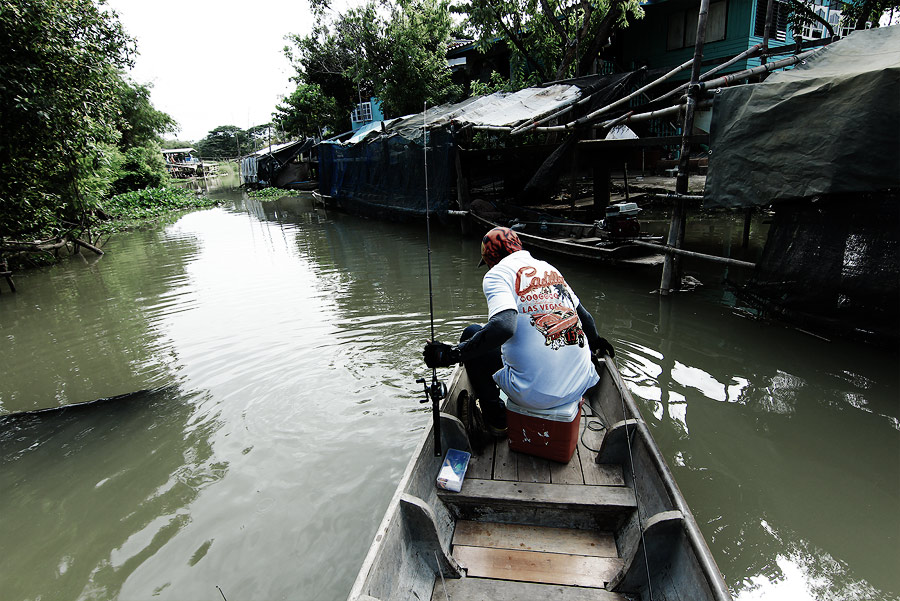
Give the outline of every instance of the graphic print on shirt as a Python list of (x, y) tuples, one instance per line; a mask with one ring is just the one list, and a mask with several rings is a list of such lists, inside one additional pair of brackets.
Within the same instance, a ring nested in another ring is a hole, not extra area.
[(585, 337), (575, 309), (571, 307), (573, 300), (561, 275), (556, 272), (545, 272), (542, 278), (536, 276), (537, 270), (533, 267), (522, 267), (517, 271), (515, 287), (521, 312), (530, 316), (530, 324), (538, 330), (544, 337), (546, 345), (556, 350), (568, 345), (577, 345), (584, 348)]

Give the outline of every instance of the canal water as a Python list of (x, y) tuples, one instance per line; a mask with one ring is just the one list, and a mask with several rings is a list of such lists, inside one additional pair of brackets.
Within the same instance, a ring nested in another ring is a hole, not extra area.
[[(12, 600), (120, 599), (125, 600), (332, 600), (345, 598), (409, 456), (431, 419), (414, 379), (426, 374), (419, 352), (428, 334), (428, 283), (424, 227), (371, 221), (315, 208), (308, 197), (261, 203), (227, 189), (212, 191), (224, 204), (112, 238), (103, 257), (79, 255), (59, 265), (17, 274), (17, 294), (0, 293), (0, 598)], [(900, 597), (900, 413), (897, 353), (827, 339), (749, 319), (715, 281), (722, 273), (700, 272), (703, 288), (665, 301), (653, 293), (659, 273), (618, 271), (567, 261), (555, 261), (618, 352), (616, 358), (737, 600), (886, 600)], [(485, 319), (476, 240), (460, 237), (453, 227), (432, 224), (435, 325), (439, 338), (451, 341), (465, 324)]]

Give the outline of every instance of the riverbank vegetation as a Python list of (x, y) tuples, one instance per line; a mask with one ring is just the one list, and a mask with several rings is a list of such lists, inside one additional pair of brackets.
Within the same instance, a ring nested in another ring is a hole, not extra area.
[(107, 234), (145, 224), (176, 212), (215, 206), (221, 202), (187, 189), (168, 186), (161, 186), (134, 190), (113, 196), (101, 203), (99, 209), (102, 214), (103, 219), (95, 228), (98, 234)]
[(178, 128), (171, 116), (152, 107), (149, 87), (130, 80), (123, 71), (133, 64), (137, 43), (125, 33), (116, 14), (89, 0), (2, 0), (0, 19), (0, 139), (0, 256), (74, 243), (99, 220), (101, 204), (113, 194), (166, 184), (167, 176), (159, 145), (161, 134)]
[(292, 195), (291, 191), (275, 187), (268, 187), (259, 189), (247, 191), (249, 197), (261, 200), (276, 200), (283, 197)]

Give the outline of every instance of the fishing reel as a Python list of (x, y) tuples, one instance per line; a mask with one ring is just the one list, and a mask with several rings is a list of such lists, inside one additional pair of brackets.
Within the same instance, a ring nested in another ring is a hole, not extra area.
[(421, 405), (430, 401), (435, 402), (444, 399), (447, 395), (447, 387), (443, 382), (433, 378), (430, 384), (428, 384), (426, 378), (420, 378), (415, 381), (418, 383), (423, 384), (425, 398), (420, 401)]
[(438, 380), (434, 371), (430, 385), (425, 378), (416, 379), (416, 382), (423, 384), (425, 396), (420, 402), (421, 404), (432, 402), (432, 408), (434, 439), (434, 454), (437, 458), (442, 455), (441, 438), (440, 413), (440, 401), (447, 396), (447, 389), (444, 383)]

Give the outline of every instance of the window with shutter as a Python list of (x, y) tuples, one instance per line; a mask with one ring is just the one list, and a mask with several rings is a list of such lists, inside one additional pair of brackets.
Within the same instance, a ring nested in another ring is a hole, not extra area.
[[(785, 3), (775, 0), (773, 7), (773, 30), (770, 34), (772, 38), (781, 41), (785, 41), (786, 39), (788, 8)], [(760, 37), (764, 36), (768, 0), (758, 0), (756, 7), (756, 15), (754, 27), (754, 35)]]

